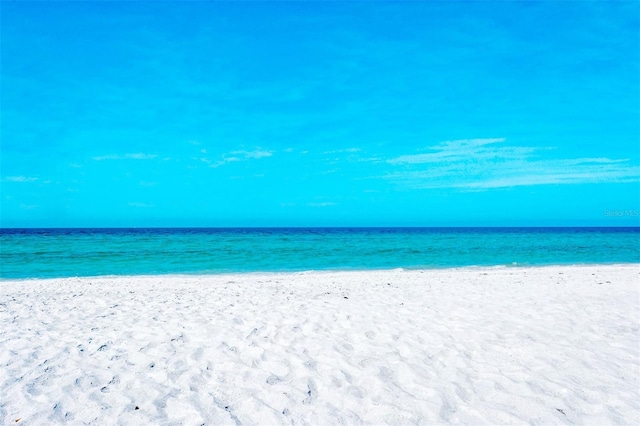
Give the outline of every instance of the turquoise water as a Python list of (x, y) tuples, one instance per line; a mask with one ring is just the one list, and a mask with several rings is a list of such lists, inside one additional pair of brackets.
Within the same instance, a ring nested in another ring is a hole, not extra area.
[(347, 269), (429, 268), (502, 265), (507, 266), (606, 263), (640, 263), (640, 228), (379, 228), (191, 229), (0, 229), (0, 278), (36, 278), (78, 276), (197, 273)]

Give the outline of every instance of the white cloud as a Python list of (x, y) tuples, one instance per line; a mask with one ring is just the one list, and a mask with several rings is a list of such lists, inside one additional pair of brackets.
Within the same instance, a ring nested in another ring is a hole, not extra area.
[(334, 202), (315, 202), (313, 203), (308, 203), (307, 206), (314, 207), (326, 207), (338, 205)]
[(531, 152), (532, 148), (514, 147), (505, 147), (497, 148), (491, 145), (504, 142), (505, 138), (493, 138), (491, 139), (474, 139), (447, 141), (435, 146), (429, 147), (430, 153), (407, 155), (400, 156), (387, 161), (392, 164), (417, 164), (447, 161), (454, 161), (473, 156), (478, 159), (493, 158), (498, 150), (503, 156), (520, 157)]
[(132, 154), (127, 154), (126, 153), (125, 158), (130, 159), (152, 159), (157, 157), (158, 156), (154, 154), (134, 153)]
[(539, 148), (504, 145), (505, 139), (477, 139), (446, 142), (429, 148), (431, 152), (412, 155), (405, 155), (389, 159), (388, 163), (402, 168), (387, 174), (384, 178), (412, 188), (461, 188), (475, 190), (537, 185), (617, 182), (636, 182), (640, 180), (640, 167), (629, 163), (630, 159), (612, 159), (604, 157), (595, 157), (552, 159), (541, 158), (541, 154), (550, 148)]
[(105, 155), (101, 156), (95, 156), (91, 158), (96, 161), (115, 160), (120, 159), (121, 157), (117, 155)]
[(213, 162), (207, 159), (201, 159), (204, 161), (208, 164), (213, 168), (216, 168), (229, 163), (241, 161), (240, 158), (236, 157), (224, 157), (223, 159)]
[(352, 147), (351, 148), (341, 149), (326, 151), (323, 153), (326, 154), (347, 153), (354, 153), (359, 152), (362, 150), (360, 148)]
[(250, 151), (241, 150), (232, 152), (229, 154), (243, 157), (246, 159), (258, 159), (272, 156), (274, 152), (270, 151), (257, 149), (256, 150)]
[(4, 180), (11, 182), (21, 182), (19, 183), (33, 182), (38, 180), (39, 179), (35, 177), (19, 176), (9, 176)]
[(382, 158), (378, 157), (367, 157), (365, 158), (358, 158), (357, 162), (361, 162), (363, 163), (367, 162), (376, 163), (384, 162), (384, 160)]
[(154, 206), (153, 204), (149, 204), (141, 202), (131, 202), (127, 204), (131, 207), (142, 208), (153, 208)]
[(115, 160), (131, 159), (142, 160), (153, 159), (158, 156), (154, 154), (134, 153), (130, 153), (122, 155), (113, 154), (100, 156), (95, 156), (91, 158), (96, 161)]
[(273, 151), (258, 149), (252, 151), (240, 150), (232, 151), (226, 154), (222, 155), (221, 159), (214, 161), (204, 158), (200, 159), (210, 165), (210, 167), (216, 168), (229, 163), (259, 159), (270, 157), (273, 155)]

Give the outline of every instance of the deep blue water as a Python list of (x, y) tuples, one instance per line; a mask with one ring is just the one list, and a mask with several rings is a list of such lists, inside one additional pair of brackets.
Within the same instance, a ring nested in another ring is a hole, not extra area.
[(0, 229), (0, 278), (34, 278), (79, 276), (196, 273), (349, 269), (431, 268), (474, 266), (508, 266), (609, 263), (640, 263), (640, 227), (627, 228), (239, 228), (63, 229)]

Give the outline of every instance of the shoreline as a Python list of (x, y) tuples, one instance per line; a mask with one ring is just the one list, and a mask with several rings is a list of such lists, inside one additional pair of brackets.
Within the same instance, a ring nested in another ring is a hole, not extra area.
[(276, 275), (289, 275), (293, 276), (311, 274), (354, 273), (383, 272), (397, 271), (404, 272), (411, 272), (420, 271), (425, 272), (448, 271), (518, 270), (525, 269), (560, 268), (627, 267), (640, 267), (640, 262), (616, 262), (614, 263), (579, 263), (526, 265), (522, 264), (512, 265), (481, 265), (451, 266), (416, 268), (406, 267), (362, 269), (320, 269), (298, 270), (279, 270), (271, 271), (267, 270), (245, 271), (177, 273), (142, 274), (104, 275), (86, 275), (70, 276), (48, 277), (0, 278), (0, 284), (11, 282), (59, 280), (72, 279), (107, 279), (130, 278), (149, 278), (153, 277), (164, 278), (179, 277), (177, 278), (201, 277)]
[(525, 423), (634, 424), (640, 422), (640, 264), (409, 270), (328, 271), (210, 275), (154, 275), (0, 281), (0, 416), (8, 424), (74, 423), (291, 424), (443, 424), (452, 423), (485, 424)]

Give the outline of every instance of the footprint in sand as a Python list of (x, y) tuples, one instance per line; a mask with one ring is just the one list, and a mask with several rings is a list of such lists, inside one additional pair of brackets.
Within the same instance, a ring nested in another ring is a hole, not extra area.
[(314, 371), (316, 370), (317, 365), (316, 361), (312, 359), (308, 359), (304, 364), (306, 368), (307, 368)]
[(309, 379), (308, 384), (307, 397), (301, 402), (305, 405), (308, 405), (313, 403), (316, 400), (317, 396), (317, 388), (315, 382), (311, 379)]
[(266, 383), (270, 385), (273, 385), (281, 382), (284, 380), (280, 377), (272, 374), (266, 379)]
[(386, 382), (393, 381), (394, 375), (394, 371), (384, 366), (379, 368), (379, 371), (378, 376), (382, 381)]
[(191, 356), (191, 358), (195, 361), (199, 361), (202, 357), (204, 351), (202, 347), (201, 347), (197, 349), (196, 349)]
[(349, 386), (347, 389), (348, 394), (349, 394), (354, 397), (361, 399), (364, 398), (364, 393), (363, 393), (361, 388), (359, 387), (353, 386)]

